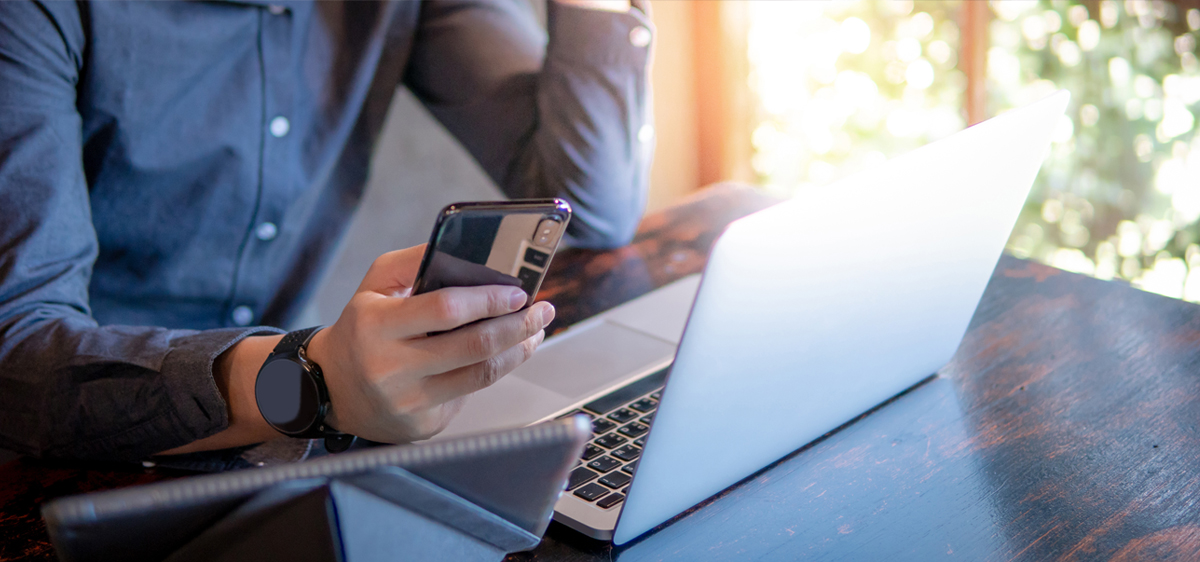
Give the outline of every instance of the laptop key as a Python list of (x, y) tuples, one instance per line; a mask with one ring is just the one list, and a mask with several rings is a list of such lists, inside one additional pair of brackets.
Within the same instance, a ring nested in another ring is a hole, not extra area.
[(630, 475), (617, 471), (609, 474), (600, 479), (598, 482), (612, 489), (618, 489), (629, 483), (632, 477)]
[(622, 408), (608, 415), (608, 418), (620, 423), (625, 423), (635, 419), (640, 415), (638, 413), (624, 408)]
[(667, 369), (664, 368), (654, 373), (620, 388), (598, 399), (583, 406), (584, 409), (598, 414), (603, 415), (618, 407), (637, 399), (641, 397), (651, 390), (662, 388), (667, 375)]
[(618, 425), (604, 418), (599, 418), (592, 421), (592, 424), (594, 433), (598, 434), (602, 434), (609, 431)]
[(656, 400), (661, 400), (661, 391), (656, 391), (650, 395), (650, 397)]
[(654, 413), (651, 413), (646, 415), (639, 419), (640, 422), (648, 425), (652, 423), (654, 417)]
[(645, 413), (653, 411), (657, 406), (657, 402), (649, 398), (644, 398), (629, 405), (629, 407), (640, 412)]
[(637, 422), (633, 422), (619, 428), (617, 432), (630, 438), (636, 438), (646, 433), (649, 429), (649, 427), (643, 424)]
[(644, 448), (645, 446), (645, 437), (642, 437), (637, 439), (632, 443), (637, 446)]
[(622, 465), (621, 462), (607, 456), (602, 456), (590, 462), (587, 466), (592, 469), (603, 473), (608, 472)]
[(586, 461), (586, 460), (590, 460), (603, 453), (605, 450), (590, 443), (585, 446), (581, 458)]
[(612, 456), (624, 461), (634, 461), (640, 456), (641, 450), (630, 445), (625, 445), (611, 452)]
[(593, 483), (573, 491), (575, 495), (588, 501), (593, 501), (608, 494), (609, 490), (606, 488), (597, 484)]
[(620, 470), (630, 475), (634, 474), (637, 464), (637, 460), (628, 464)]
[(614, 433), (610, 433), (594, 440), (593, 442), (608, 449), (612, 449), (624, 444), (629, 440)]
[(612, 493), (595, 503), (598, 507), (606, 509), (611, 507), (621, 502), (625, 497), (624, 495), (617, 493)]
[(570, 473), (567, 484), (567, 490), (571, 490), (599, 476), (598, 474), (585, 467), (580, 467), (575, 469)]

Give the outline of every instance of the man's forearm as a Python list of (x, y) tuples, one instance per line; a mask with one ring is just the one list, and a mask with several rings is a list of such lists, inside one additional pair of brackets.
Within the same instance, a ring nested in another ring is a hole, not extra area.
[(227, 428), (215, 434), (180, 447), (165, 451), (161, 454), (170, 455), (222, 449), (258, 443), (279, 437), (278, 433), (266, 423), (259, 412), (254, 392), (258, 371), (282, 336), (278, 335), (248, 336), (220, 355), (213, 365), (213, 378), (227, 404), (229, 423)]

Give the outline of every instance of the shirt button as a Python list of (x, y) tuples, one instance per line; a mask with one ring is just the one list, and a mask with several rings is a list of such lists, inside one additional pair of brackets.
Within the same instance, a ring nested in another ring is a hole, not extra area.
[(278, 116), (270, 121), (269, 127), (272, 135), (278, 138), (287, 135), (290, 129), (290, 123), (286, 117)]
[(233, 309), (232, 314), (232, 319), (235, 324), (239, 326), (248, 326), (253, 320), (253, 311), (248, 306), (242, 305)]
[(275, 15), (279, 15), (283, 14), (286, 10), (285, 6), (277, 5), (269, 5), (268, 10), (271, 14)]
[(649, 143), (654, 137), (655, 132), (653, 126), (646, 124), (641, 127), (638, 132), (638, 140), (643, 143)]
[(641, 48), (649, 45), (651, 41), (652, 37), (650, 30), (643, 26), (639, 26), (631, 29), (629, 36), (630, 43), (635, 47)]
[(256, 228), (255, 233), (257, 238), (262, 241), (268, 241), (272, 240), (277, 236), (278, 230), (276, 225), (271, 222), (263, 222)]

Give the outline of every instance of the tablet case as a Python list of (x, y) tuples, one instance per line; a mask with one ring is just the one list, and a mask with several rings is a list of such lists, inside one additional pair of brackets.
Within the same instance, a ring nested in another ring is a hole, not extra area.
[(187, 562), (203, 560), (286, 560), (324, 562), (369, 562), (377, 560), (500, 560), (505, 554), (534, 548), (545, 531), (567, 477), (591, 433), (591, 425), (580, 416), (497, 433), (436, 442), (356, 451), (294, 464), (195, 477), (53, 500), (41, 510), (60, 561), (110, 560)]

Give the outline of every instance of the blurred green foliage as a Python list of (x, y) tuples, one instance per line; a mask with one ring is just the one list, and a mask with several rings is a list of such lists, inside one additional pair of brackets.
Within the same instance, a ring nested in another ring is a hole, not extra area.
[[(1195, 53), (1200, 36), (1200, 11), (1159, 0), (992, 0), (988, 39), (987, 94), (990, 114), (1025, 105), (1063, 87), (1073, 94), (1068, 116), (1057, 125), (1054, 144), (1008, 245), (1009, 252), (1063, 268), (1107, 279), (1117, 278), (1161, 294), (1200, 302), (1200, 141), (1194, 117), (1200, 109), (1200, 66)], [(827, 182), (959, 130), (964, 124), (962, 105), (965, 77), (955, 68), (962, 38), (955, 22), (961, 2), (860, 0), (831, 2), (750, 2), (749, 52), (752, 89), (761, 103), (753, 137), (755, 170), (767, 187), (786, 193)]]
[(1054, 89), (1065, 88), (1073, 93), (1069, 120), (1046, 162), (1009, 243), (1012, 253), (1096, 277), (1125, 279), (1142, 288), (1173, 297), (1200, 300), (1200, 276), (1190, 273), (1200, 265), (1200, 246), (1195, 245), (1200, 214), (1200, 140), (1195, 133), (1195, 116), (1200, 100), (1200, 69), (1195, 56), (1200, 10), (1187, 11), (1163, 1), (1095, 2), (1043, 0), (1036, 2), (992, 2), (996, 18), (990, 28), (988, 87), (992, 113), (1028, 102)]

